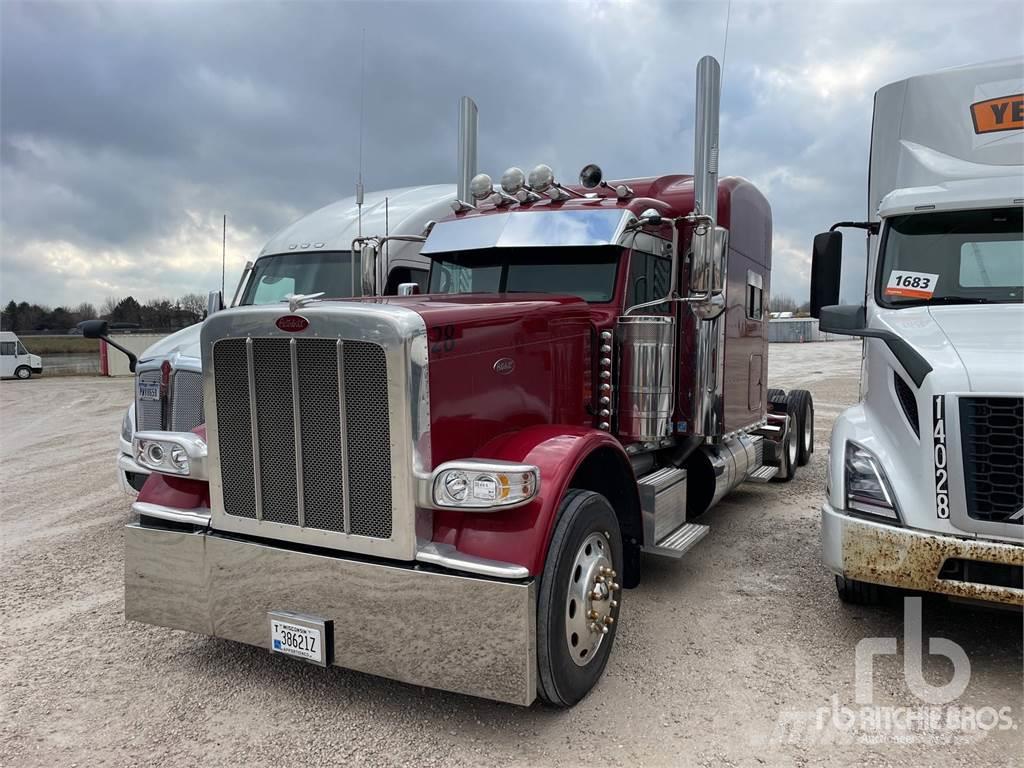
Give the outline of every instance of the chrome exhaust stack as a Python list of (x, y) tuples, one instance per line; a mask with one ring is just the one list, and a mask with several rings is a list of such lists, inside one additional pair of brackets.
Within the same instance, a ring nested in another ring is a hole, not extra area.
[(717, 225), (720, 90), (721, 70), (715, 57), (705, 56), (698, 63), (696, 77), (695, 142), (694, 153), (694, 230), (692, 240), (691, 291), (702, 298), (691, 305), (698, 319), (693, 407), (693, 432), (714, 441), (722, 435), (723, 422), (721, 373), (724, 351), (723, 326), (720, 317), (725, 307), (726, 256), (728, 249), (728, 231)]

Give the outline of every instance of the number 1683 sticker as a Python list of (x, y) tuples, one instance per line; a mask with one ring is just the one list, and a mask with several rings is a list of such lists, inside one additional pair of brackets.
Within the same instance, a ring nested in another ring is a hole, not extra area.
[(935, 274), (896, 270), (892, 270), (883, 295), (909, 298), (928, 299), (933, 295), (939, 275)]

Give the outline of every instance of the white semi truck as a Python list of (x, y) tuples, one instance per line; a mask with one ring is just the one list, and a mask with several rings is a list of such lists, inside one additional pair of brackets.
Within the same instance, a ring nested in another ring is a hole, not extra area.
[[(398, 238), (420, 236), (429, 222), (448, 215), (457, 192), (455, 184), (439, 184), (366, 193), (360, 210), (354, 197), (345, 198), (320, 209), (287, 226), (271, 238), (254, 261), (247, 264), (229, 307), (282, 303), (288, 295), (322, 293), (335, 298), (360, 295), (363, 280), (358, 251), (353, 260), (352, 243), (360, 235), (387, 233), (391, 238), (380, 266), (383, 280), (372, 292), (382, 294), (396, 294), (400, 286), (413, 284), (425, 289), (430, 260), (419, 256), (420, 242)], [(135, 431), (190, 431), (205, 421), (203, 398), (199, 323), (181, 330), (153, 344), (138, 358), (135, 399), (123, 417), (117, 460), (119, 481), (124, 492), (135, 496), (150, 473), (132, 457), (132, 438)]]
[[(823, 555), (844, 601), (866, 604), (878, 599), (880, 585), (1016, 605), (1024, 605), (1024, 263), (1024, 57), (915, 76), (883, 87), (875, 95), (869, 170), (868, 221), (838, 223), (814, 240), (811, 291), (812, 311), (825, 331), (864, 338), (860, 403), (840, 414), (833, 429), (822, 531)], [(867, 230), (867, 280), (856, 304), (839, 305), (843, 226)]]

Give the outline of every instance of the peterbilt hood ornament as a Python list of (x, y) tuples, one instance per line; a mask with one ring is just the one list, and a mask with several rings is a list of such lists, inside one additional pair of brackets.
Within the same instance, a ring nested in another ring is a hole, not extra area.
[(289, 306), (289, 311), (293, 313), (297, 312), (300, 308), (315, 300), (319, 299), (325, 295), (323, 291), (312, 294), (291, 294), (286, 296)]

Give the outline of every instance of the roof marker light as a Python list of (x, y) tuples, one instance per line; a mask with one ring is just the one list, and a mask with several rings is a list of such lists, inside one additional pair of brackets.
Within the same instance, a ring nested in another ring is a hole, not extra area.
[(547, 164), (539, 164), (531, 170), (528, 177), (528, 184), (531, 189), (536, 192), (541, 193), (545, 192), (554, 185), (554, 175), (552, 170)]
[(519, 167), (510, 167), (503, 174), (501, 180), (501, 187), (504, 192), (509, 195), (514, 195), (526, 185), (526, 178), (524, 173)]
[(477, 201), (487, 200), (494, 192), (492, 179), (487, 173), (480, 173), (473, 177), (469, 186), (470, 192)]

